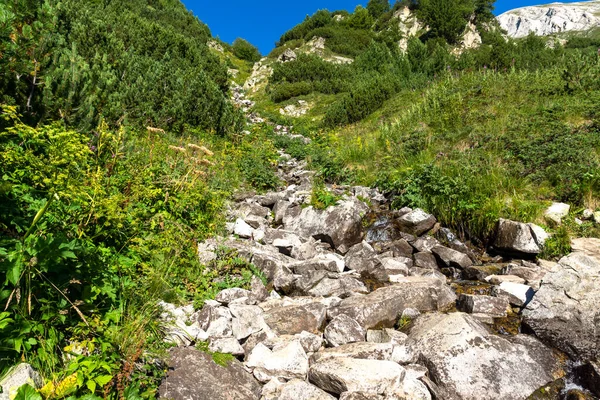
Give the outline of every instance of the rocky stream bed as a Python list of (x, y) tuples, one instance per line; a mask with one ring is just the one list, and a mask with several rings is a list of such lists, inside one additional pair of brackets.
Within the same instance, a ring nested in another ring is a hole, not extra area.
[[(199, 259), (209, 266), (221, 248), (232, 249), (267, 276), (267, 285), (254, 276), (250, 290), (234, 288), (224, 290), (200, 309), (163, 304), (163, 317), (169, 328), (167, 339), (178, 344), (170, 353), (169, 372), (159, 391), (164, 399), (262, 399), (267, 400), (350, 399), (595, 399), (600, 393), (600, 239), (581, 239), (574, 243), (575, 252), (555, 263), (536, 259), (546, 237), (541, 227), (500, 219), (495, 242), (487, 252), (461, 242), (453, 232), (437, 224), (436, 217), (418, 209), (389, 210), (388, 199), (376, 190), (363, 187), (328, 187), (342, 200), (322, 211), (310, 206), (313, 172), (283, 152), (278, 173), (287, 186), (279, 192), (242, 196), (230, 207), (228, 228), (232, 236), (211, 239), (199, 245)], [(215, 364), (210, 354), (196, 349), (197, 342), (208, 342), (208, 352), (232, 354), (236, 358), (224, 366)], [(281, 134), (293, 134), (290, 127), (273, 127)], [(238, 90), (237, 99), (252, 107)]]

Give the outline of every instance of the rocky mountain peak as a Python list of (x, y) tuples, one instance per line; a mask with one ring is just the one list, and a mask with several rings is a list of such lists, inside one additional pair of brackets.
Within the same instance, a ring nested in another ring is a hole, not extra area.
[(588, 1), (573, 3), (554, 3), (546, 5), (535, 6), (519, 8), (506, 12), (498, 17), (498, 21), (502, 29), (506, 30), (509, 36), (515, 38), (525, 37), (531, 33), (541, 36), (545, 36), (553, 34), (574, 31), (585, 31), (600, 26), (600, 1)]

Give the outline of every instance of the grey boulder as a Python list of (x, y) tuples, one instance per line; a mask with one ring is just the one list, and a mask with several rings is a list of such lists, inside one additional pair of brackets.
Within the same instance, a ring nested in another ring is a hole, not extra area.
[(412, 327), (406, 345), (414, 352), (420, 355), (419, 360), (429, 367), (430, 377), (439, 387), (445, 400), (485, 400), (489, 399), (508, 400), (525, 399), (540, 387), (563, 376), (563, 367), (560, 360), (552, 351), (530, 336), (520, 335), (509, 339), (490, 334), (484, 326), (468, 314), (458, 313), (430, 314), (421, 316)]
[(524, 323), (532, 329), (539, 338), (565, 352), (575, 358), (586, 360), (592, 360), (600, 357), (600, 290), (600, 261), (581, 253), (573, 253), (559, 261), (560, 269), (549, 273), (543, 279), (539, 290), (523, 312)]
[(391, 286), (380, 288), (369, 294), (364, 296), (357, 295), (343, 300), (337, 310), (337, 314), (344, 314), (354, 319), (365, 329), (374, 329), (386, 327), (393, 327), (404, 310), (408, 308), (413, 308), (423, 312), (440, 310), (452, 305), (456, 301), (456, 296), (450, 287), (437, 278), (410, 276)]
[(225, 367), (215, 364), (209, 354), (190, 348), (178, 348), (171, 350), (169, 364), (170, 368), (165, 379), (159, 387), (159, 398), (167, 398), (175, 400), (259, 400), (261, 392), (261, 385), (244, 368), (237, 360), (233, 360)]
[(357, 321), (344, 314), (341, 314), (332, 319), (325, 329), (324, 334), (325, 339), (328, 345), (332, 347), (336, 347), (342, 345), (355, 342), (361, 342), (365, 341), (366, 331), (361, 327)]
[(541, 250), (535, 238), (530, 226), (524, 223), (512, 221), (504, 219), (500, 219), (496, 229), (496, 238), (493, 245), (496, 250), (502, 252), (512, 255), (526, 255), (533, 256), (539, 254)]

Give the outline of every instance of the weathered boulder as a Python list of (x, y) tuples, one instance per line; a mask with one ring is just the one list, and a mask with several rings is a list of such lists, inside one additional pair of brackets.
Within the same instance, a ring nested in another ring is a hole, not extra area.
[(357, 392), (345, 392), (340, 395), (340, 400), (383, 400), (383, 395), (375, 394), (377, 393)]
[(286, 49), (279, 57), (279, 61), (284, 62), (288, 62), (293, 61), (297, 59), (297, 56), (295, 52), (291, 49)]
[(322, 270), (339, 273), (343, 272), (345, 267), (344, 258), (334, 253), (322, 253), (324, 254), (319, 254), (312, 258), (295, 263), (290, 266), (296, 274), (305, 274), (307, 271)]
[(261, 392), (261, 385), (244, 368), (237, 360), (233, 360), (225, 367), (215, 364), (209, 354), (190, 348), (177, 348), (171, 350), (169, 364), (170, 368), (165, 379), (159, 387), (159, 398), (167, 398), (175, 400), (259, 400)]
[(525, 284), (526, 282), (527, 281), (519, 276), (513, 275), (490, 275), (488, 276), (487, 276), (483, 279), (484, 281), (494, 285), (501, 285), (502, 283), (506, 283)]
[(23, 363), (13, 368), (0, 382), (0, 400), (8, 400), (14, 398), (19, 388), (25, 385), (30, 385), (37, 389), (41, 388), (43, 384), (43, 380), (37, 371), (35, 371), (29, 364)]
[(339, 202), (338, 205), (329, 207), (325, 210), (318, 210), (312, 207), (308, 207), (301, 210), (298, 216), (294, 216), (292, 212), (285, 216), (283, 222), (286, 229), (294, 231), (303, 236), (311, 236), (316, 239), (327, 243), (344, 255), (353, 245), (361, 242), (363, 235), (362, 219), (369, 210), (367, 205), (353, 197)]
[(496, 233), (496, 238), (493, 247), (498, 251), (513, 255), (525, 255), (533, 256), (539, 254), (541, 250), (535, 239), (531, 229), (527, 224), (504, 219), (500, 219), (497, 226)]
[(263, 311), (259, 306), (245, 305), (232, 304), (229, 308), (234, 318), (232, 320), (232, 326), (233, 336), (238, 340), (243, 340), (252, 334), (268, 328), (268, 327), (263, 318)]
[(329, 358), (353, 358), (360, 359), (383, 360), (391, 361), (393, 352), (395, 346), (391, 343), (380, 343), (356, 342), (337, 346), (339, 347), (328, 348), (314, 354), (311, 358), (311, 362), (317, 362)]
[(473, 265), (472, 260), (465, 254), (447, 247), (441, 246), (436, 246), (431, 249), (431, 252), (440, 260), (441, 264), (447, 267), (453, 267), (461, 269), (464, 269)]
[(416, 267), (426, 269), (437, 269), (438, 265), (437, 261), (434, 255), (430, 253), (424, 252), (420, 252), (422, 253), (417, 253), (413, 255), (413, 265)]
[(534, 296), (535, 292), (531, 287), (523, 284), (504, 281), (499, 286), (495, 286), (492, 291), (495, 296), (506, 299), (509, 303), (514, 305), (520, 307), (524, 306), (529, 303)]
[(335, 400), (335, 398), (322, 390), (302, 380), (297, 379), (293, 379), (281, 387), (281, 391), (277, 400)]
[(233, 228), (233, 233), (241, 238), (243, 238), (247, 239), (252, 238), (254, 232), (254, 228), (253, 228), (246, 222), (243, 219), (239, 218), (235, 221)]
[(344, 298), (351, 296), (357, 293), (368, 293), (368, 289), (363, 282), (353, 276), (347, 275), (342, 275), (331, 273), (324, 271), (313, 271), (305, 273), (302, 277), (297, 279), (295, 283), (297, 293), (301, 295), (307, 295), (317, 297), (327, 297), (334, 296)]
[(252, 292), (244, 289), (238, 288), (231, 288), (220, 291), (216, 296), (215, 300), (222, 304), (226, 305), (239, 299), (245, 298), (249, 299), (253, 297)]
[(470, 295), (462, 294), (457, 301), (457, 308), (461, 311), (473, 314), (487, 314), (494, 317), (506, 317), (509, 304), (506, 299), (502, 298), (480, 295)]
[(260, 382), (267, 382), (274, 378), (295, 379), (293, 378), (305, 379), (308, 371), (309, 365), (308, 358), (303, 348), (300, 343), (296, 341), (292, 341), (285, 347), (276, 351), (272, 351), (261, 343), (254, 347), (246, 361), (246, 366), (254, 369), (253, 374)]
[(329, 346), (334, 347), (355, 342), (361, 342), (365, 341), (366, 332), (358, 323), (358, 322), (344, 314), (341, 314), (332, 319), (332, 321), (327, 326), (324, 331), (324, 336), (326, 341)]
[(573, 252), (580, 252), (588, 256), (596, 259), (600, 261), (600, 238), (579, 238), (577, 239), (573, 239), (571, 244), (572, 246)]
[(545, 218), (550, 221), (558, 225), (562, 224), (562, 219), (568, 215), (570, 210), (570, 205), (563, 203), (553, 203), (545, 212)]
[(394, 362), (388, 361), (370, 360), (347, 358), (327, 358), (322, 361), (318, 362), (311, 366), (309, 373), (309, 381), (316, 386), (328, 392), (338, 394), (349, 391), (361, 391), (382, 394), (390, 387), (397, 387), (401, 383), (405, 373), (404, 368)]
[(268, 291), (261, 279), (254, 275), (253, 274), (250, 284), (252, 296), (259, 302), (261, 302), (267, 299), (269, 295)]
[(536, 390), (546, 384), (564, 375), (563, 366), (554, 352), (530, 336), (520, 335), (510, 339), (490, 334), (485, 327), (468, 314), (459, 313), (431, 314), (421, 316), (412, 327), (406, 345), (420, 355), (420, 361), (429, 368), (430, 377), (443, 392), (442, 398), (449, 400), (467, 399), (471, 400), (486, 399), (512, 400), (525, 399)]
[(443, 309), (453, 304), (457, 297), (448, 285), (436, 278), (412, 276), (406, 278), (392, 286), (380, 288), (365, 296), (354, 296), (343, 300), (337, 310), (337, 314), (344, 314), (354, 319), (365, 329), (387, 327), (393, 327), (405, 308), (412, 308), (422, 311), (433, 311)]
[(539, 338), (575, 358), (586, 360), (593, 360), (600, 357), (600, 290), (600, 261), (578, 252), (561, 259), (559, 263), (561, 268), (556, 271), (548, 273), (543, 279), (539, 290), (523, 312), (524, 324), (531, 328)]
[(292, 305), (280, 307), (276, 307), (265, 311), (264, 318), (268, 326), (279, 335), (292, 335), (300, 333), (304, 331), (312, 333), (318, 333), (325, 323), (327, 307), (319, 302), (315, 302), (302, 305)]
[(381, 266), (385, 276), (388, 278), (392, 276), (399, 275), (405, 276), (409, 275), (409, 269), (413, 267), (413, 262), (412, 258), (400, 257), (380, 257)]
[(344, 259), (346, 267), (354, 271), (361, 273), (367, 273), (381, 280), (387, 280), (381, 262), (372, 246), (365, 241), (355, 245), (347, 252)]
[(416, 209), (401, 216), (396, 220), (401, 230), (417, 236), (419, 236), (425, 233), (433, 228), (437, 221), (433, 215), (425, 213), (422, 209)]
[(243, 348), (235, 338), (231, 337), (229, 338), (211, 338), (209, 342), (209, 351), (214, 352), (222, 353), (231, 354), (236, 356), (246, 354)]

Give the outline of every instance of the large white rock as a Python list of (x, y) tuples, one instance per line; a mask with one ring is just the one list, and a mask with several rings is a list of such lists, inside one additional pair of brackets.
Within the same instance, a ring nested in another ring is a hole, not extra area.
[(500, 219), (497, 227), (496, 238), (493, 245), (496, 250), (512, 254), (516, 254), (535, 255), (539, 254), (541, 250), (534, 237), (532, 230), (528, 225), (523, 223), (504, 219)]
[(366, 332), (357, 321), (344, 314), (342, 314), (337, 316), (329, 323), (324, 332), (324, 336), (329, 346), (334, 347), (349, 343), (365, 341)]
[(380, 288), (369, 294), (364, 296), (357, 295), (343, 300), (337, 310), (337, 314), (345, 314), (354, 319), (365, 329), (394, 326), (405, 309), (410, 308), (423, 312), (441, 310), (455, 303), (456, 296), (446, 283), (436, 278), (416, 276), (408, 276), (392, 286)]
[(254, 333), (269, 329), (263, 318), (263, 312), (261, 308), (257, 306), (232, 304), (230, 306), (230, 310), (233, 316), (232, 325), (233, 336), (238, 340), (242, 340)]
[(241, 238), (245, 238), (248, 239), (252, 237), (254, 232), (254, 228), (253, 228), (241, 218), (238, 218), (235, 222), (233, 229), (233, 233)]
[(280, 350), (273, 352), (260, 342), (249, 355), (245, 365), (250, 368), (254, 368), (254, 375), (260, 382), (267, 382), (274, 378), (295, 379), (293, 378), (305, 379), (308, 371), (309, 365), (308, 358), (301, 344), (296, 341), (292, 341), (285, 347)]
[(516, 400), (525, 399), (540, 387), (562, 376), (561, 362), (553, 352), (531, 336), (501, 337), (490, 333), (485, 326), (468, 314), (458, 313), (430, 314), (419, 317), (410, 332), (406, 345), (414, 352), (420, 355), (419, 360), (428, 366), (431, 378), (439, 387), (443, 393), (442, 398), (452, 400), (464, 399), (475, 400)]
[(339, 394), (350, 391), (351, 392), (362, 391), (382, 394), (390, 388), (398, 387), (401, 383), (405, 373), (404, 368), (394, 362), (388, 361), (370, 360), (347, 358), (329, 358), (312, 365), (309, 372), (309, 379), (311, 383), (324, 390), (331, 393)]
[(523, 313), (524, 323), (534, 331), (537, 336), (575, 358), (590, 360), (600, 357), (600, 261), (581, 252), (575, 252), (559, 261), (560, 268), (547, 274), (542, 280), (541, 287)]
[(278, 400), (335, 400), (335, 398), (322, 390), (302, 380), (294, 379), (285, 384), (281, 387), (281, 391)]
[(19, 388), (27, 384), (39, 389), (43, 383), (41, 376), (29, 364), (23, 363), (18, 365), (9, 372), (5, 378), (0, 381), (0, 388), (2, 388), (0, 395), (0, 400), (8, 400), (14, 398)]
[(510, 303), (516, 306), (523, 306), (527, 304), (533, 297), (535, 293), (533, 289), (530, 286), (518, 283), (510, 282), (502, 282), (500, 285), (495, 287), (493, 291), (496, 297), (504, 298)]
[(563, 203), (554, 203), (545, 211), (545, 218), (557, 224), (561, 224), (564, 217), (568, 216), (570, 209), (570, 205)]
[(587, 1), (589, 2), (567, 3), (554, 3), (542, 6), (535, 6), (519, 8), (503, 13), (497, 18), (500, 25), (503, 30), (507, 31), (508, 36), (515, 38), (525, 37), (531, 33), (541, 36), (564, 32), (575, 31), (585, 31), (596, 26), (600, 25), (600, 1)]

